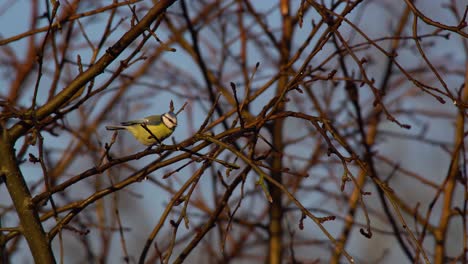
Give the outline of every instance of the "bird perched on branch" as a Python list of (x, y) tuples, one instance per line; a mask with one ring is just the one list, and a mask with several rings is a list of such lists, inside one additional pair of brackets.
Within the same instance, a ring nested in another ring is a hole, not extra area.
[(106, 130), (126, 130), (130, 132), (138, 141), (145, 145), (149, 146), (154, 144), (159, 143), (171, 135), (177, 126), (177, 119), (176, 115), (172, 110), (168, 112), (161, 115), (154, 115), (146, 117), (142, 119), (133, 120), (131, 121), (121, 122), (121, 125), (114, 125), (106, 126)]

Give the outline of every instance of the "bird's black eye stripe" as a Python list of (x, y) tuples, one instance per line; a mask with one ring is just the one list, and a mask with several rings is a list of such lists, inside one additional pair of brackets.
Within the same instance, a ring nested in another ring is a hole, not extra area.
[(177, 124), (176, 120), (175, 123), (170, 117), (166, 116), (163, 117), (166, 117), (167, 120), (169, 120), (169, 122), (173, 124), (175, 127)]
[(172, 120), (173, 119), (168, 118), (170, 122), (174, 125), (178, 124)]

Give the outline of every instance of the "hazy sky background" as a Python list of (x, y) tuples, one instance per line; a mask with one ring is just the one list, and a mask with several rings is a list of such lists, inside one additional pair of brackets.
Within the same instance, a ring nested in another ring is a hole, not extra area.
[[(130, 111), (130, 116), (123, 115), (124, 111), (112, 109), (114, 119), (106, 122), (98, 132), (96, 139), (108, 143), (112, 134), (103, 129), (105, 125), (118, 122), (129, 118), (138, 118), (149, 115), (162, 113), (168, 110), (169, 101), (173, 99), (177, 110), (187, 101), (188, 107), (179, 117), (179, 126), (173, 135), (176, 141), (182, 141), (196, 132), (188, 125), (193, 123), (195, 129), (199, 127), (204, 119), (204, 109), (209, 108), (209, 104), (201, 105), (194, 100), (184, 98), (172, 92), (154, 91), (154, 97), (140, 96), (148, 91), (144, 86), (134, 85), (135, 94), (126, 106)], [(156, 192), (150, 180), (129, 186), (126, 190), (142, 195), (125, 195), (125, 199), (120, 199), (120, 213), (123, 226), (132, 229), (125, 234), (129, 254), (138, 257), (149, 233), (153, 228), (169, 199), (166, 193)], [(445, 177), (449, 156), (439, 148), (420, 144), (416, 147), (402, 139), (382, 143), (377, 150), (381, 153), (393, 157), (403, 166), (414, 167), (416, 163), (419, 173), (438, 182)], [(370, 240), (364, 239), (356, 229), (348, 245), (348, 252), (355, 256), (359, 263), (360, 258), (368, 260), (377, 259), (387, 250), (386, 258), (378, 263), (396, 263), (402, 260), (403, 254), (393, 237), (377, 235)], [(367, 5), (364, 12), (368, 15), (358, 24), (370, 36), (374, 38), (388, 36), (389, 25), (395, 25), (398, 18), (392, 17), (392, 13), (400, 14), (399, 10), (404, 7), (404, 1), (387, 0)], [(29, 30), (30, 1), (11, 1), (6, 10), (0, 10), (0, 38), (10, 37)], [(443, 41), (444, 45), (435, 45), (426, 49), (434, 62), (443, 63), (449, 68), (465, 63), (463, 47), (459, 40), (451, 41), (433, 39), (434, 42)], [(180, 47), (174, 46), (178, 52), (165, 54), (162, 58), (176, 63), (187, 72), (197, 72), (198, 82), (203, 84), (199, 70)], [(439, 8), (441, 0), (425, 6), (422, 2), (417, 5), (423, 13), (437, 21), (452, 25), (456, 23), (446, 10)], [(443, 120), (432, 120), (428, 136), (434, 139), (444, 141), (453, 139), (453, 124)], [(427, 108), (432, 104), (434, 110), (442, 110), (453, 114), (455, 109), (451, 103), (441, 105), (431, 97), (425, 96), (406, 101), (408, 108), (415, 107)], [(423, 188), (416, 189), (408, 181), (399, 182), (400, 178), (395, 176), (393, 183), (404, 193), (403, 198), (408, 201), (421, 200), (427, 191)], [(83, 258), (75, 258), (85, 254), (78, 240), (66, 235), (65, 244), (66, 263), (78, 263)], [(130, 150), (139, 151), (145, 149), (125, 133), (119, 133), (119, 146), (114, 147), (114, 154), (118, 156), (128, 155)], [(86, 32), (91, 38), (100, 36), (107, 18), (105, 14), (79, 20), (92, 26), (86, 26)], [(261, 54), (250, 49), (249, 64), (254, 65), (258, 60), (261, 64), (255, 81), (262, 83), (262, 76), (266, 76), (271, 72), (261, 66), (270, 58), (263, 58)], [(309, 195), (311, 201), (301, 201), (306, 205), (316, 209), (325, 208), (333, 212), (338, 210), (339, 205), (334, 205), (332, 201), (325, 201), (327, 207), (321, 207), (321, 198)], [(79, 163), (75, 163), (67, 172), (70, 177), (95, 165), (95, 160), (84, 159)], [(369, 70), (369, 74), (377, 79), (381, 76), (385, 57), (373, 51), (375, 68)], [(422, 64), (413, 51), (409, 50), (398, 57), (398, 61), (406, 66)], [(32, 182), (42, 175), (39, 165), (22, 166), (25, 177)], [(57, 138), (45, 134), (45, 144), (54, 144), (58, 149), (68, 145), (70, 138), (64, 135)], [(20, 245), (24, 254), (13, 256), (14, 263), (32, 263), (27, 244), (23, 241)], [(112, 246), (112, 263), (120, 263), (122, 255), (117, 231)], [(91, 188), (87, 188), (85, 183), (80, 183), (84, 188), (76, 188), (73, 198), (84, 198), (94, 192)], [(26, 55), (23, 50), (28, 37), (8, 46), (16, 51), (16, 55), (20, 57)], [(311, 232), (319, 239), (325, 239), (313, 222), (308, 221), (303, 232)], [(166, 85), (162, 79), (158, 79), (158, 70), (163, 68), (163, 64), (154, 66), (155, 78), (145, 77), (145, 81)], [(202, 183), (202, 191), (196, 194), (210, 199), (211, 182), (207, 180)], [(259, 10), (267, 10), (278, 1), (252, 1)], [(96, 107), (89, 117), (102, 110), (106, 96), (90, 101)], [(311, 25), (306, 22), (294, 37), (298, 40), (303, 39), (310, 30)], [(341, 225), (335, 221), (324, 226), (334, 235), (339, 234)], [(0, 185), (0, 204), (10, 204), (6, 188)], [(156, 158), (150, 156), (143, 159), (131, 162), (132, 167), (144, 166)], [(75, 58), (78, 53), (86, 63), (92, 55), (83, 48), (78, 50), (76, 54), (69, 54)], [(280, 25), (280, 13), (272, 12), (268, 18), (268, 22)], [(124, 32), (119, 29), (113, 33), (107, 45), (109, 46), (121, 37)], [(8, 73), (1, 72), (0, 87), (9, 87)], [(302, 122), (291, 121), (286, 129), (301, 131)], [(389, 123), (382, 126), (382, 130), (403, 132), (395, 124)], [(411, 120), (403, 120), (413, 124), (412, 130), (404, 132), (417, 134), (422, 126)], [(375, 227), (389, 230), (388, 226), (377, 218), (371, 220)], [(204, 258), (193, 251), (187, 263), (195, 263)], [(370, 209), (381, 206), (377, 199), (367, 199), (366, 203)], [(354, 34), (349, 26), (343, 25), (340, 31), (349, 37)], [(270, 97), (258, 98), (258, 110), (253, 107), (252, 112), (258, 111)], [(450, 87), (457, 87), (462, 80), (453, 78), (447, 80)], [(434, 29), (420, 22), (420, 32), (429, 32)], [(3, 226), (16, 223), (17, 219), (11, 217), (3, 220)], [(296, 254), (320, 256), (320, 251), (305, 251)], [(83, 118), (75, 113), (65, 119), (72, 125), (75, 118)], [(93, 240), (97, 234), (92, 227), (86, 239)], [(41, 82), (45, 92), (50, 81), (46, 76)], [(24, 106), (30, 105), (32, 95), (23, 97)], [(180, 94), (187, 95), (186, 87), (174, 87)], [(150, 176), (160, 179), (165, 170), (155, 172)], [(157, 31), (158, 35), (162, 40), (167, 39), (167, 32)], [(180, 5), (176, 2), (168, 11), (179, 11)], [(310, 21), (316, 14), (310, 11), (304, 21)], [(290, 225), (297, 229), (297, 220), (291, 217)], [(307, 150), (304, 146), (296, 148), (298, 155)], [(48, 95), (39, 96), (39, 102), (43, 104)], [(54, 239), (54, 247), (58, 253), (58, 239)], [(265, 201), (257, 201), (258, 208), (262, 208)], [(121, 56), (112, 64), (111, 69), (116, 67)], [(152, 1), (144, 1), (142, 5), (150, 6)], [(189, 97), (205, 96), (195, 92)], [(390, 167), (382, 165), (382, 170), (390, 171)], [(186, 179), (189, 175), (181, 174), (179, 179)], [(233, 80), (226, 77), (226, 86)], [(453, 241), (462, 241), (454, 234)], [(112, 1), (102, 1), (103, 7)], [(329, 258), (328, 253), (320, 259), (325, 260)], [(128, 15), (128, 7), (121, 8)], [(409, 26), (406, 31), (407, 36), (411, 34)], [(73, 43), (78, 46), (82, 46), (86, 43)], [(325, 48), (322, 52), (326, 55), (329, 50)], [(129, 68), (125, 73), (131, 73), (133, 68)], [(293, 3), (293, 14), (297, 10)], [(376, 193), (372, 186), (368, 190)], [(464, 1), (457, 1), (462, 7)], [(5, 0), (0, 7), (5, 8)], [(364, 223), (362, 216), (357, 218)], [(293, 49), (297, 49), (297, 45), (293, 45)], [(104, 200), (111, 200), (111, 196)], [(50, 219), (49, 224), (55, 221)]]

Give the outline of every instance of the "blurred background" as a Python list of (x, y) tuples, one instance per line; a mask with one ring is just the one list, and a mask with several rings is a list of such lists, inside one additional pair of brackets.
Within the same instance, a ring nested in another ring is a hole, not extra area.
[[(467, 59), (466, 2), (456, 0), (428, 1), (245, 1), (0, 1), (0, 120), (5, 131), (28, 121), (26, 111), (46, 106), (87, 71), (93, 71), (110, 49), (123, 42), (122, 36), (133, 30), (156, 5), (168, 5), (167, 9), (107, 66), (86, 80), (86, 84), (21, 135), (15, 143), (17, 162), (29, 189), (43, 228), (51, 237), (51, 246), (57, 262), (74, 263), (314, 263), (380, 263), (467, 263), (467, 204), (466, 153), (464, 145), (467, 90)], [(167, 112), (172, 101), (178, 114), (178, 127), (163, 145), (147, 149), (126, 132), (115, 134), (104, 129), (107, 125)], [(30, 246), (18, 231), (19, 218), (6, 183), (0, 186), (1, 245), (3, 260), (12, 263), (33, 263)]]

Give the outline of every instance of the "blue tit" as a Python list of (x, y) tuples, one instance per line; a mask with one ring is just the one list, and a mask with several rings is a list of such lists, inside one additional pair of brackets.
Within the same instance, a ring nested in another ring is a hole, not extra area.
[[(145, 145), (149, 146), (162, 141), (171, 135), (177, 126), (177, 118), (175, 114), (171, 111), (163, 114), (164, 115), (154, 115), (146, 117), (142, 119), (133, 120), (131, 121), (121, 122), (121, 125), (117, 126), (112, 125), (110, 126), (106, 126), (106, 130), (126, 130), (130, 132), (138, 141)], [(159, 140), (156, 140), (153, 136), (154, 135)], [(151, 131), (152, 135), (147, 131)], [(146, 130), (144, 126), (146, 126)]]

